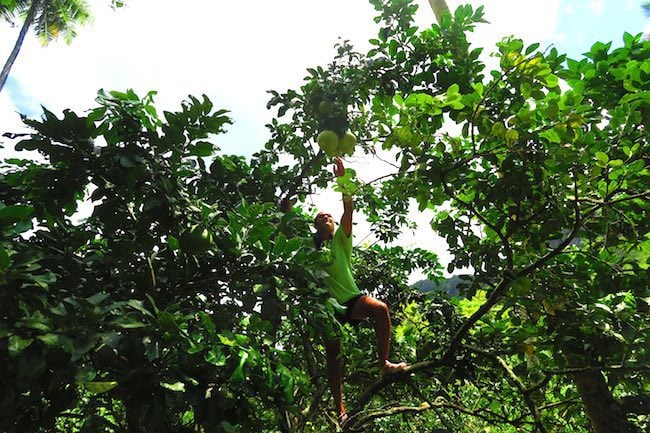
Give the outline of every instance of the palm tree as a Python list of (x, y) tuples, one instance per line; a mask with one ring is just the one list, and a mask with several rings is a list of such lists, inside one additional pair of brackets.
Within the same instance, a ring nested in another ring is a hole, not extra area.
[(436, 17), (438, 23), (440, 24), (441, 22), (442, 16), (444, 12), (450, 12), (449, 8), (445, 0), (429, 0), (429, 2), (431, 6)]
[(45, 46), (52, 40), (56, 39), (61, 35), (68, 44), (76, 35), (76, 26), (86, 23), (90, 17), (90, 10), (85, 0), (16, 0), (8, 5), (0, 5), (0, 16), (11, 23), (18, 16), (24, 16), (24, 21), (14, 46), (0, 74), (0, 92), (2, 91), (11, 69), (17, 57), (29, 28), (33, 26), (36, 34)]

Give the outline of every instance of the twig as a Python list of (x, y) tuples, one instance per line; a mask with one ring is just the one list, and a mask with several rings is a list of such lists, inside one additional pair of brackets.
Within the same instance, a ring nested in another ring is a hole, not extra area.
[(479, 212), (476, 209), (470, 202), (466, 202), (461, 199), (448, 187), (445, 174), (443, 172), (441, 182), (446, 194), (470, 210), (480, 221), (497, 234), (504, 246), (508, 265), (508, 270), (512, 271), (513, 265), (513, 260), (512, 249), (507, 237), (501, 232), (501, 230), (491, 223)]
[(299, 186), (306, 174), (308, 169), (310, 169), (314, 164), (322, 159), (326, 155), (321, 149), (313, 158), (303, 165), (302, 169), (299, 174), (295, 177), (295, 181), (291, 187), (286, 191), (285, 195), (281, 201), (290, 199), (297, 191)]
[(543, 370), (545, 374), (556, 375), (577, 374), (585, 372), (602, 371), (650, 371), (650, 364), (626, 364), (624, 365), (596, 366), (591, 366), (571, 368), (554, 370)]
[(530, 395), (531, 391), (525, 387), (523, 383), (506, 362), (504, 359), (497, 355), (487, 351), (469, 346), (462, 346), (473, 352), (489, 358), (500, 366), (522, 394), (526, 404), (534, 419), (538, 431), (542, 433), (546, 433), (546, 429), (541, 421), (539, 410)]
[(539, 408), (540, 411), (550, 409), (552, 409), (563, 405), (575, 403), (581, 398), (581, 396), (577, 396), (567, 400), (559, 402), (552, 403), (547, 405), (541, 406)]
[(376, 419), (392, 416), (399, 414), (418, 413), (438, 408), (445, 408), (450, 409), (472, 416), (479, 418), (492, 423), (497, 419), (510, 424), (519, 424), (518, 420), (511, 420), (486, 409), (473, 410), (461, 405), (449, 402), (442, 397), (438, 397), (434, 402), (424, 402), (417, 406), (395, 406), (385, 409), (376, 409), (359, 412), (351, 415), (343, 430), (345, 432), (354, 432), (362, 430), (363, 426)]
[(552, 258), (561, 253), (571, 242), (577, 235), (582, 223), (582, 216), (580, 211), (578, 195), (577, 176), (574, 168), (573, 172), (574, 176), (574, 198), (573, 202), (574, 212), (574, 223), (571, 231), (565, 239), (555, 248), (528, 266), (515, 273), (515, 279), (529, 274), (541, 267)]
[(590, 215), (595, 212), (601, 208), (606, 206), (610, 206), (614, 204), (638, 198), (645, 198), (650, 197), (650, 191), (646, 191), (644, 192), (635, 194), (624, 197), (614, 200), (602, 202), (588, 210), (584, 214), (586, 216)]

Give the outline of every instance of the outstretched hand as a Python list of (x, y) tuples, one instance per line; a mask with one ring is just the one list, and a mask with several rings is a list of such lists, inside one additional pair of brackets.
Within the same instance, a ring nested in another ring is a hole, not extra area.
[(345, 175), (345, 169), (343, 165), (342, 159), (337, 157), (336, 159), (335, 157), (335, 166), (333, 170), (335, 176), (337, 177), (341, 177)]

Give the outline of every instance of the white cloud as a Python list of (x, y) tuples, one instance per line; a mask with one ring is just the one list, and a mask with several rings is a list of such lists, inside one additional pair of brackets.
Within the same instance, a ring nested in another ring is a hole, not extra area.
[(626, 10), (631, 10), (635, 8), (635, 5), (636, 1), (634, 0), (626, 0), (625, 9)]
[(588, 4), (588, 6), (587, 6), (595, 16), (599, 16), (603, 14), (605, 9), (605, 0), (591, 0)]
[(571, 15), (575, 15), (576, 12), (573, 6), (571, 5), (564, 5), (562, 9), (565, 13)]

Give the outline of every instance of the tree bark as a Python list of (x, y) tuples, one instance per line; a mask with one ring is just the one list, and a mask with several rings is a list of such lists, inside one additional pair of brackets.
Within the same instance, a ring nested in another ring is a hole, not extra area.
[(40, 0), (33, 0), (27, 15), (21, 29), (15, 44), (0, 74), (0, 93), (2, 90), (6, 82), (11, 69), (19, 53), (28, 30), (32, 23), (37, 9), (40, 2)]
[[(586, 371), (573, 374), (573, 378), (581, 397), (585, 412), (589, 419), (595, 433), (632, 433), (638, 430), (628, 421), (626, 413), (618, 402), (614, 398), (601, 371)], [(569, 363), (573, 367), (580, 367), (583, 365), (578, 365), (570, 360)]]
[(431, 6), (436, 17), (436, 19), (439, 24), (441, 23), (441, 19), (444, 12), (449, 12), (449, 8), (445, 0), (429, 0), (429, 2)]

